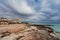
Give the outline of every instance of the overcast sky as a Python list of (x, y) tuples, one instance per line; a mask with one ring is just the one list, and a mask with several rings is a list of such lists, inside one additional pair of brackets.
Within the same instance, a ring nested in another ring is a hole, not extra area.
[(60, 23), (60, 0), (0, 0), (0, 17), (4, 17), (13, 18), (22, 18), (24, 22), (25, 21), (31, 22), (44, 23), (57, 23), (55, 24)]

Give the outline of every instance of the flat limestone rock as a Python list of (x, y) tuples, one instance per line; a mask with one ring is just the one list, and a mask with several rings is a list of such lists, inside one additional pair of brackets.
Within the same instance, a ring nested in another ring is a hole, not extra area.
[(10, 35), (2, 38), (0, 40), (15, 40), (18, 36), (19, 35), (13, 34)]

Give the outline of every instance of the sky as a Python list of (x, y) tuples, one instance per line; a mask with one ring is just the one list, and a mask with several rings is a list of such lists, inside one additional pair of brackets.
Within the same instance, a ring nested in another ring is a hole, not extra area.
[(0, 17), (14, 18), (20, 18), (23, 19), (21, 20), (25, 22), (29, 22), (42, 23), (51, 23), (60, 24), (60, 0), (0, 0)]

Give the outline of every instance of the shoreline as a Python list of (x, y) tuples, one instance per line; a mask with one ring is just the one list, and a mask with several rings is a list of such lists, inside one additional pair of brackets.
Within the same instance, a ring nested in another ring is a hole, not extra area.
[[(1, 18), (0, 23), (0, 33), (1, 37), (0, 35), (1, 40), (58, 40), (56, 39), (60, 40), (58, 36), (55, 35), (54, 31), (55, 30), (51, 27), (48, 26), (52, 26), (54, 25), (50, 25), (36, 24), (32, 24), (25, 22), (18, 21), (20, 20), (16, 18), (17, 19), (12, 19), (10, 20), (6, 18)], [(58, 35), (58, 34), (57, 33), (57, 35)]]

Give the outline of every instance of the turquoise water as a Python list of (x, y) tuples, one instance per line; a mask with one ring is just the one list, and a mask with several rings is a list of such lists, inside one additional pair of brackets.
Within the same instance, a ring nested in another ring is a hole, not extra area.
[(60, 32), (60, 24), (43, 24), (46, 25), (55, 25), (53, 26), (49, 26), (52, 27), (55, 31)]
[(48, 25), (52, 25), (54, 26), (50, 26), (48, 27), (52, 27), (55, 31), (60, 32), (60, 24), (51, 24), (47, 23), (49, 24), (45, 23), (36, 23), (39, 24)]
[(50, 26), (48, 27), (52, 27), (55, 31), (60, 32), (60, 24), (49, 24), (45, 23), (47, 24), (43, 23), (37, 23), (39, 24), (48, 25), (52, 25), (54, 26)]
[(48, 25), (52, 25), (54, 26), (50, 26), (48, 27), (52, 27), (55, 31), (60, 32), (60, 24), (45, 24)]
[(55, 31), (60, 32), (60, 24), (43, 24), (46, 25), (52, 25), (54, 26), (50, 26), (48, 27), (52, 27)]
[(60, 24), (55, 24), (43, 23), (34, 23), (32, 24), (37, 24), (48, 25), (53, 25), (55, 26), (50, 26), (48, 27), (52, 27), (55, 31), (60, 32)]
[(39, 21), (41, 22), (37, 21), (39, 22), (31, 20), (29, 21), (30, 20), (26, 21), (23, 20), (23, 22), (27, 22), (33, 24), (37, 24), (48, 25), (55, 25), (53, 26), (49, 26), (52, 27), (55, 31), (60, 32), (60, 24), (55, 24), (57, 23), (53, 24), (51, 21), (50, 23), (47, 21)]
[(54, 30), (60, 32), (60, 24), (51, 24), (55, 26), (51, 26)]

